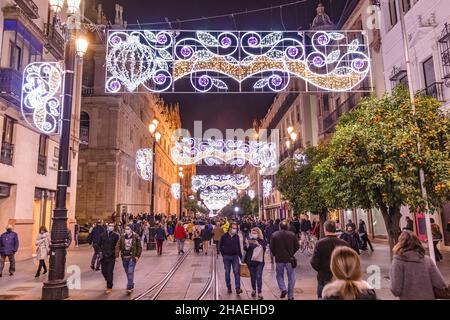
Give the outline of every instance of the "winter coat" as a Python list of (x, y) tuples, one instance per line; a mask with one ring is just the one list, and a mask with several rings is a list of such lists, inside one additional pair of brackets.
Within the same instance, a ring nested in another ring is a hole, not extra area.
[(220, 241), (220, 251), (222, 256), (238, 256), (242, 259), (242, 255), (239, 236), (236, 234), (232, 236), (227, 231), (222, 237)]
[(271, 238), (270, 243), (270, 249), (275, 257), (275, 263), (289, 263), (299, 249), (299, 243), (297, 237), (292, 231), (281, 230), (274, 233)]
[(13, 231), (9, 232), (7, 232), (3, 233), (0, 237), (0, 254), (7, 255), (14, 254), (17, 252), (19, 245), (19, 239), (17, 233)]
[(440, 272), (429, 256), (423, 256), (419, 253), (415, 251), (408, 251), (402, 255), (394, 255), (390, 272), (391, 288), (390, 286), (391, 292), (402, 300), (430, 300), (435, 299), (433, 288), (443, 288), (447, 286)]
[[(340, 291), (345, 283), (343, 280), (335, 280), (324, 287), (322, 294), (322, 298), (326, 300), (343, 300)], [(354, 300), (375, 300), (377, 299), (375, 291), (373, 290), (367, 282), (363, 281), (354, 281), (353, 284), (357, 287), (359, 292)]]
[(36, 251), (36, 256), (37, 260), (43, 260), (47, 258), (50, 252), (50, 237), (48, 232), (42, 233), (44, 234), (39, 233), (36, 240), (35, 245), (37, 246)]
[(98, 245), (100, 241), (101, 235), (105, 232), (105, 228), (104, 227), (100, 225), (96, 225), (92, 230), (89, 235), (88, 238), (89, 244), (94, 245)]
[[(132, 238), (132, 243), (130, 253), (128, 256), (132, 258), (130, 259), (140, 258), (140, 257), (142, 253), (142, 245), (140, 239), (140, 238), (137, 234), (133, 232), (130, 236), (126, 235), (126, 234), (121, 236), (116, 247), (116, 250), (121, 253), (120, 254), (123, 259), (125, 255), (125, 240), (128, 239)], [(116, 256), (118, 256), (118, 253), (116, 253)]]
[(332, 273), (330, 268), (331, 256), (333, 251), (336, 247), (343, 246), (349, 246), (347, 242), (334, 236), (328, 236), (321, 239), (316, 243), (313, 255), (310, 262), (313, 269), (317, 271), (317, 280), (320, 285), (324, 285), (331, 281), (332, 277)]
[(272, 234), (279, 230), (279, 224), (273, 224), (268, 226), (265, 231), (265, 236), (267, 241), (270, 242)]
[(302, 232), (306, 232), (311, 230), (312, 228), (311, 222), (310, 220), (302, 219), (300, 222), (300, 229)]
[(354, 250), (359, 254), (360, 253), (361, 241), (359, 235), (355, 232), (345, 232), (341, 234), (340, 238), (348, 243), (350, 247)]
[(114, 259), (118, 257), (118, 250), (116, 250), (116, 247), (119, 240), (119, 235), (116, 233), (112, 231), (112, 232), (105, 231), (100, 237), (99, 246), (103, 259), (108, 260)]
[(155, 232), (155, 239), (158, 240), (163, 240), (163, 241), (167, 239), (167, 236), (165, 231), (162, 227), (158, 227)]
[(179, 240), (187, 238), (186, 231), (183, 226), (177, 226), (174, 231), (174, 235), (175, 239)]
[(216, 226), (213, 230), (213, 240), (216, 241), (220, 241), (221, 238), (224, 234), (223, 228), (219, 226)]

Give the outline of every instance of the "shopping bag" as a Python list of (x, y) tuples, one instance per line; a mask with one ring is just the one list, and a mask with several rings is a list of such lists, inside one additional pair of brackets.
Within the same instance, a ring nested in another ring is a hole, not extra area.
[(254, 248), (252, 255), (251, 261), (258, 262), (263, 262), (264, 254), (264, 250), (262, 246), (258, 246)]
[(239, 273), (241, 277), (248, 278), (250, 277), (250, 272), (248, 267), (247, 264), (243, 263), (240, 263), (240, 268)]

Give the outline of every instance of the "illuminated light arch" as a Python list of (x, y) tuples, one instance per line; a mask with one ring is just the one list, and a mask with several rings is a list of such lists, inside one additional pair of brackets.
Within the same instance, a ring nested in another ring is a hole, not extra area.
[(152, 171), (153, 157), (153, 153), (151, 149), (139, 149), (136, 153), (136, 162), (135, 160), (136, 167), (136, 171), (140, 178), (144, 180), (149, 181), (152, 179)]
[(24, 69), (23, 74), (21, 105), (21, 111), (24, 118), (30, 125), (36, 128), (41, 132), (47, 135), (57, 133), (59, 129), (62, 106), (61, 96), (62, 94), (62, 80), (63, 72), (61, 64), (56, 62), (36, 62), (30, 64)]
[(171, 193), (173, 197), (177, 200), (179, 200), (181, 197), (181, 188), (180, 183), (174, 183), (172, 184), (171, 185)]
[(238, 190), (244, 190), (248, 188), (250, 184), (250, 180), (248, 176), (242, 175), (196, 175), (191, 177), (191, 185), (194, 192), (201, 191), (205, 190), (211, 187), (230, 187), (234, 188)]
[[(260, 31), (256, 32), (192, 31), (153, 31), (149, 30), (119, 31), (111, 30), (108, 37), (108, 50), (106, 60), (107, 77), (105, 90), (109, 93), (149, 91), (154, 92), (182, 92), (176, 89), (178, 81), (190, 76), (191, 92), (279, 92), (286, 89), (292, 77), (301, 78), (317, 90), (338, 91), (349, 91), (357, 86), (370, 74), (370, 62), (366, 31), (341, 31), (337, 32), (321, 31)], [(309, 85), (307, 91), (315, 91)]]

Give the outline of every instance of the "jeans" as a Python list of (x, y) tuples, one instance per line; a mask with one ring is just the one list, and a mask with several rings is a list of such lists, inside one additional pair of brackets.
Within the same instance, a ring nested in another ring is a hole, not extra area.
[(99, 247), (97, 244), (93, 244), (94, 253), (91, 260), (91, 267), (98, 269), (100, 268), (101, 260), (101, 252)]
[(262, 275), (264, 267), (264, 262), (262, 263), (250, 263), (249, 268), (251, 280), (252, 289), (260, 294), (262, 293)]
[(79, 245), (78, 234), (79, 233), (75, 233), (74, 237), (75, 245), (78, 246)]
[(132, 290), (134, 287), (134, 274), (136, 263), (136, 261), (137, 260), (129, 258), (123, 258), (123, 265), (125, 272), (127, 276), (127, 290)]
[(236, 289), (240, 289), (240, 268), (239, 257), (237, 256), (223, 256), (223, 260), (225, 272), (225, 279), (227, 288), (230, 289), (231, 287), (231, 276), (230, 278), (231, 269), (232, 267), (235, 280), (235, 285)]
[(157, 249), (157, 253), (158, 255), (162, 255), (162, 251), (163, 243), (164, 240), (156, 240)]
[(0, 259), (0, 275), (3, 271), (6, 260), (6, 258), (7, 256), (10, 263), (9, 271), (10, 273), (14, 273), (15, 271), (15, 255), (13, 252), (12, 254), (4, 255), (6, 254), (1, 254)]
[(184, 247), (185, 239), (177, 239), (177, 246), (178, 252), (184, 251)]
[(286, 287), (284, 279), (284, 269), (286, 269), (288, 278), (288, 298), (293, 300), (294, 296), (294, 290), (296, 279), (295, 273), (290, 262), (287, 263), (276, 263), (276, 279), (280, 290), (282, 291), (286, 291)]
[(115, 258), (109, 258), (107, 259), (102, 259), (101, 262), (101, 268), (102, 274), (106, 281), (108, 290), (113, 288), (113, 278), (115, 263)]

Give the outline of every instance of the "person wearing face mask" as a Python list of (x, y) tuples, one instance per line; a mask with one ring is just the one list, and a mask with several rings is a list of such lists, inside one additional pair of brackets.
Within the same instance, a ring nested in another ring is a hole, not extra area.
[(267, 244), (265, 240), (262, 231), (256, 227), (251, 230), (246, 245), (247, 251), (246, 249), (245, 262), (249, 267), (252, 289), (252, 297), (256, 297), (257, 292), (258, 294), (258, 299), (263, 301), (262, 290), (262, 275), (265, 263), (264, 258), (266, 248)]
[(238, 294), (242, 293), (240, 286), (240, 259), (242, 259), (242, 255), (239, 237), (237, 233), (237, 223), (231, 223), (230, 226), (229, 231), (223, 235), (219, 243), (221, 255), (223, 256), (223, 260), (225, 271), (225, 279), (228, 291), (228, 293), (232, 293), (230, 272), (232, 267), (235, 280), (236, 293)]
[(39, 265), (35, 276), (36, 278), (40, 276), (41, 269), (45, 270), (44, 271), (43, 274), (47, 274), (47, 265), (46, 267), (45, 261), (48, 256), (50, 252), (50, 239), (49, 235), (45, 226), (41, 226), (40, 229), (39, 233), (36, 240), (36, 247), (37, 245), (36, 253), (36, 257), (39, 262)]
[(126, 226), (124, 235), (122, 235), (117, 246), (117, 250), (119, 251), (121, 256), (124, 269), (127, 276), (127, 293), (131, 294), (134, 288), (134, 276), (135, 268), (136, 264), (140, 257), (142, 252), (142, 247), (140, 237), (132, 230), (130, 226)]
[(7, 257), (10, 263), (9, 272), (9, 276), (13, 276), (15, 271), (15, 253), (17, 252), (19, 245), (19, 239), (17, 233), (14, 232), (12, 225), (8, 225), (5, 232), (0, 237), (0, 278), (2, 274)]
[(113, 284), (113, 276), (116, 258), (118, 257), (118, 250), (116, 250), (117, 244), (119, 240), (119, 235), (114, 232), (114, 223), (109, 223), (105, 232), (101, 235), (99, 243), (99, 247), (101, 254), (102, 258), (101, 263), (101, 270), (106, 282), (106, 293), (108, 294), (112, 292)]

